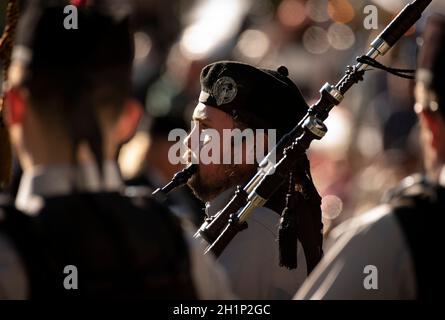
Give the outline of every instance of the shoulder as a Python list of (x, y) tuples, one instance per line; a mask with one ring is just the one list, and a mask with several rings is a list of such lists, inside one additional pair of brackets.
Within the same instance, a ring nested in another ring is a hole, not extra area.
[(373, 265), (378, 266), (381, 270), (390, 268), (394, 269), (393, 265), (398, 258), (410, 260), (408, 245), (405, 238), (403, 230), (391, 207), (387, 205), (381, 205), (357, 217), (355, 217), (341, 224), (332, 231), (327, 242), (331, 244), (326, 252), (324, 261), (338, 261), (346, 266), (351, 265), (355, 266), (359, 264), (362, 270), (364, 265)]
[(120, 191), (114, 192), (85, 192), (45, 198), (41, 212), (51, 212), (60, 213), (61, 210), (68, 213), (72, 212), (77, 213), (82, 209), (81, 213), (86, 213), (109, 210), (115, 214), (119, 213), (128, 218), (135, 214), (147, 213), (151, 216), (157, 215), (163, 217), (166, 213), (170, 213), (169, 208), (151, 196), (151, 189), (143, 186), (133, 186), (127, 187)]
[[(391, 209), (391, 211), (405, 233), (409, 241), (414, 236), (419, 239), (414, 242), (431, 237), (431, 233), (440, 232), (436, 229), (440, 225), (444, 225), (438, 221), (443, 221), (443, 217), (442, 213), (444, 208), (444, 188), (437, 184), (429, 181), (423, 176), (419, 175), (415, 175), (406, 178), (394, 189), (388, 193), (384, 200)], [(430, 223), (432, 219), (438, 222), (435, 224)], [(434, 230), (437, 232), (432, 232)]]
[(239, 256), (244, 256), (244, 259), (256, 259), (260, 256), (263, 259), (268, 259), (271, 255), (275, 255), (278, 248), (278, 244), (276, 241), (278, 232), (279, 218), (278, 214), (270, 209), (263, 207), (258, 207), (253, 210), (250, 217), (247, 220), (247, 228), (237, 233), (234, 239), (229, 243), (227, 247), (221, 255), (220, 260), (227, 260), (238, 259)]
[(152, 211), (164, 213), (168, 212), (169, 214), (173, 214), (169, 208), (167, 202), (165, 202), (166, 198), (165, 199), (161, 196), (156, 198), (152, 196), (153, 189), (146, 186), (140, 185), (138, 186), (128, 186), (122, 191), (121, 196), (131, 202), (135, 206), (146, 209), (148, 208)]
[(424, 175), (417, 174), (409, 176), (402, 180), (398, 186), (388, 191), (384, 197), (383, 202), (387, 203), (396, 209), (403, 207), (415, 207), (421, 205), (427, 205), (437, 201), (438, 193), (438, 188), (437, 184), (429, 182), (427, 178)]
[[(232, 269), (232, 273), (236, 272), (241, 272), (240, 269), (245, 270), (249, 270), (250, 276), (254, 275), (255, 266), (260, 262), (262, 271), (270, 267), (274, 264), (278, 265), (278, 244), (276, 240), (278, 231), (279, 217), (275, 212), (267, 208), (257, 208), (252, 211), (251, 215), (247, 220), (248, 227), (236, 234), (234, 238), (228, 245), (221, 255), (218, 260), (227, 269)], [(238, 263), (241, 256), (243, 260), (243, 265)], [(272, 263), (269, 261), (275, 261)]]
[[(343, 223), (333, 230), (329, 240), (332, 244), (319, 264), (310, 276), (308, 282), (298, 294), (296, 298), (315, 299), (394, 299), (412, 296), (414, 286), (413, 281), (414, 268), (412, 258), (399, 223), (391, 212), (391, 207), (385, 205), (376, 208), (358, 217), (353, 218)], [(363, 285), (369, 266), (378, 271), (379, 290), (365, 290)]]
[(373, 234), (385, 230), (389, 232), (392, 229), (400, 231), (399, 225), (401, 216), (407, 216), (419, 210), (416, 209), (432, 205), (436, 202), (438, 197), (437, 186), (431, 183), (422, 175), (412, 175), (402, 180), (398, 186), (388, 191), (383, 198), (383, 204), (365, 213), (347, 220), (332, 230), (331, 237), (335, 239), (344, 234), (357, 234), (362, 233)]
[(21, 258), (11, 240), (7, 235), (0, 233), (0, 300), (5, 299), (26, 299), (28, 294), (28, 289), (27, 278), (25, 268)]
[(365, 252), (368, 257), (378, 259), (389, 254), (389, 259), (391, 254), (396, 255), (408, 249), (403, 230), (396, 215), (392, 207), (386, 204), (384, 204), (373, 209), (359, 216), (350, 219), (344, 222), (334, 229), (332, 231), (327, 242), (332, 244), (325, 255), (336, 253), (348, 259), (354, 259)]
[(204, 255), (203, 253), (205, 249), (203, 244), (192, 236), (196, 230), (194, 226), (186, 220), (182, 220), (181, 223), (182, 228), (187, 245), (189, 249), (192, 277), (200, 299), (231, 299), (235, 298), (231, 290), (227, 276), (222, 267), (216, 261), (212, 255)]
[(253, 210), (251, 217), (247, 221), (250, 229), (254, 229), (258, 231), (261, 231), (271, 236), (276, 237), (280, 218), (280, 215), (274, 211), (266, 207), (258, 207)]
[(363, 232), (368, 232), (369, 230), (374, 228), (378, 225), (384, 225), (388, 223), (387, 221), (392, 219), (391, 215), (392, 209), (388, 204), (384, 204), (370, 210), (358, 216), (353, 217), (345, 221), (333, 229), (330, 233), (329, 237), (335, 240), (346, 234), (357, 234)]

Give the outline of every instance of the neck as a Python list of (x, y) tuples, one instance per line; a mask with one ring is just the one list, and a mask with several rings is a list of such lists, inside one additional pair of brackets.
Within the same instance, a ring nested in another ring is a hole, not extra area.
[(445, 164), (444, 164), (439, 171), (438, 180), (438, 182), (440, 185), (445, 187)]
[[(37, 167), (45, 167), (63, 165), (72, 165), (75, 163), (80, 166), (97, 162), (94, 156), (86, 144), (81, 144), (78, 149), (76, 155), (76, 162), (74, 159), (72, 151), (69, 143), (63, 144), (55, 144), (51, 145), (47, 144), (41, 144), (36, 152), (26, 152), (20, 159), (24, 170), (31, 170)], [(107, 153), (102, 160), (102, 162), (114, 161), (114, 157)]]

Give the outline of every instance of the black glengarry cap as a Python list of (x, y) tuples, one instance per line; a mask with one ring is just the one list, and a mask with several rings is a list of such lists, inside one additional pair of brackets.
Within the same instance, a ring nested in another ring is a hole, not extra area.
[(281, 137), (292, 129), (307, 112), (308, 107), (299, 89), (288, 77), (287, 67), (280, 67), (277, 71), (257, 68), (244, 63), (229, 61), (221, 61), (205, 66), (201, 72), (201, 91), (199, 102), (219, 109), (231, 115), (235, 118), (255, 129), (277, 129), (277, 137)]

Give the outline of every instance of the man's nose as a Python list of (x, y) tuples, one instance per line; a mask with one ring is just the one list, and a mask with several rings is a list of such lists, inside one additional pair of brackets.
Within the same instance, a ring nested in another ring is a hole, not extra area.
[(195, 122), (192, 126), (189, 133), (185, 138), (183, 143), (188, 149), (193, 151), (195, 152), (199, 150), (200, 146), (200, 130), (199, 123)]
[(192, 129), (185, 138), (183, 142), (184, 145), (189, 149), (191, 149), (191, 137), (193, 129)]

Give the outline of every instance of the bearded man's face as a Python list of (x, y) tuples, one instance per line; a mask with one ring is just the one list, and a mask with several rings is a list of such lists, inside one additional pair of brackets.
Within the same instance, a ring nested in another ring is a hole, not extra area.
[[(224, 164), (223, 158), (224, 154), (224, 148), (223, 133), (223, 129), (232, 129), (236, 128), (235, 122), (230, 115), (216, 108), (199, 103), (196, 107), (193, 114), (193, 126), (184, 143), (187, 145), (188, 150), (186, 156), (188, 162), (191, 162), (193, 156), (200, 157), (200, 151), (205, 144), (210, 142), (210, 138), (200, 142), (198, 146), (192, 146), (191, 142), (194, 136), (199, 138), (201, 133), (207, 129), (214, 129), (218, 134), (219, 139), (220, 157), (218, 163), (213, 163), (205, 164), (198, 158), (198, 171), (189, 179), (188, 184), (198, 198), (204, 201), (209, 201), (213, 199), (221, 193), (233, 186), (244, 183), (255, 171), (256, 166), (252, 164)], [(231, 158), (233, 161), (233, 153), (238, 152), (244, 152), (236, 148), (230, 148)], [(209, 156), (212, 157), (211, 150)]]

